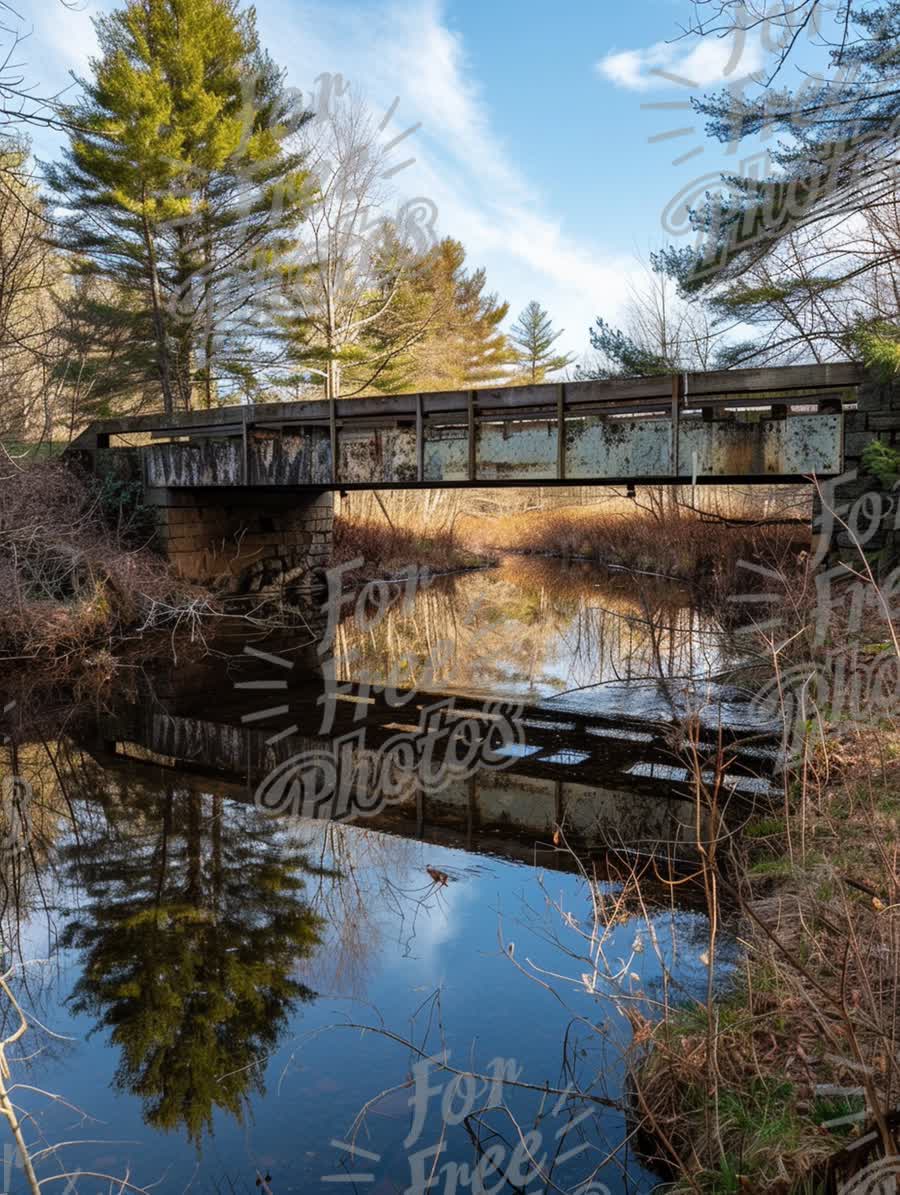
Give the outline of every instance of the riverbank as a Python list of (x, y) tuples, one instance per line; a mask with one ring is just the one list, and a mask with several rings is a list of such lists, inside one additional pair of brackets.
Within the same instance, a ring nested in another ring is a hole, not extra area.
[(547, 555), (662, 576), (726, 593), (746, 586), (748, 577), (740, 562), (781, 562), (809, 547), (810, 529), (798, 522), (728, 521), (676, 507), (656, 513), (641, 509), (626, 513), (574, 507), (551, 511), (537, 511), (491, 519), (460, 519), (460, 536), (473, 550)]
[(421, 569), (433, 576), (493, 566), (498, 563), (499, 554), (491, 551), (477, 551), (465, 545), (453, 529), (437, 529), (427, 532), (402, 525), (390, 524), (385, 521), (352, 519), (336, 516), (331, 566), (345, 566), (356, 559), (362, 562), (357, 568), (342, 570), (342, 582), (345, 588), (352, 588), (376, 580), (406, 579), (412, 569)]
[[(638, 1023), (639, 1050), (633, 1062), (636, 1099), (659, 1158), (675, 1179), (674, 1191), (706, 1192), (766, 1191), (794, 1195), (833, 1191), (875, 1159), (898, 1154), (897, 1116), (900, 1094), (900, 732), (896, 706), (900, 665), (897, 626), (880, 612), (872, 578), (848, 576), (823, 625), (816, 618), (815, 578), (793, 575), (770, 611), (789, 616), (775, 631), (758, 632), (760, 645), (775, 635), (769, 692), (791, 731), (780, 800), (738, 827), (730, 823), (722, 774), (727, 763), (695, 760), (697, 817), (708, 827), (706, 855), (699, 879), (705, 886), (712, 930), (704, 952), (711, 974), (708, 1000), (668, 1003), (658, 1023)], [(740, 913), (744, 960), (723, 994), (717, 988), (716, 927), (726, 906)]]
[[(57, 461), (41, 462), (20, 468), (10, 465), (0, 484), (0, 672), (28, 668), (51, 671), (55, 684), (89, 673), (99, 679), (112, 674), (116, 656), (146, 636), (152, 652), (159, 645), (154, 635), (164, 632), (202, 641), (226, 612), (226, 597), (182, 581), (156, 549), (154, 513), (141, 504), (140, 493), (126, 483), (94, 483)], [(349, 590), (374, 580), (408, 577), (412, 567), (434, 576), (496, 565), (497, 555), (469, 550), (452, 531), (442, 530), (428, 534), (389, 524), (336, 518), (331, 566), (343, 566), (360, 559), (356, 569), (343, 569), (342, 583)], [(276, 614), (274, 620), (265, 595), (253, 595), (252, 604), (230, 612), (230, 620), (246, 618), (249, 624), (282, 625)]]
[(101, 662), (125, 640), (160, 630), (186, 629), (217, 609), (210, 593), (180, 580), (152, 546), (154, 529), (145, 510), (126, 486), (91, 484), (57, 461), (36, 462), (21, 470), (9, 463), (0, 484), (0, 669), (52, 668), (55, 679), (86, 668), (102, 671)]

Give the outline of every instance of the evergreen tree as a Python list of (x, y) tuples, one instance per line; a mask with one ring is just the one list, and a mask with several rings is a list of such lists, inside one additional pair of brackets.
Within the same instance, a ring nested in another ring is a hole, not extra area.
[(198, 1146), (219, 1108), (242, 1120), (251, 1093), (262, 1090), (263, 1060), (274, 1050), (294, 1008), (314, 995), (294, 974), (297, 961), (314, 953), (324, 927), (305, 898), (305, 878), (319, 873), (303, 851), (284, 846), (277, 822), (253, 809), (224, 805), (222, 798), (171, 788), (163, 792), (131, 781), (117, 799), (104, 803), (104, 816), (64, 852), (64, 861), (87, 895), (82, 906), (73, 911), (63, 937), (64, 946), (80, 950), (84, 964), (71, 998), (76, 1011), (94, 1016), (121, 1052), (115, 1085), (141, 1099), (147, 1123), (161, 1130), (183, 1129)]
[(401, 392), (411, 387), (415, 379), (415, 345), (424, 337), (436, 314), (434, 299), (421, 284), (421, 261), (390, 220), (384, 220), (376, 240), (367, 251), (371, 257), (363, 277), (350, 282), (345, 273), (353, 273), (353, 262), (344, 263), (345, 281), (334, 286), (332, 302), (325, 301), (318, 279), (310, 282), (311, 295), (288, 315), (274, 317), (293, 369), (287, 380), (288, 386), (323, 385), (324, 397), (356, 397), (364, 394)]
[(541, 383), (547, 374), (566, 368), (575, 358), (569, 354), (555, 354), (551, 349), (564, 330), (554, 331), (548, 312), (535, 300), (531, 300), (520, 314), (510, 333), (510, 339), (515, 347), (517, 361), (531, 383)]
[(709, 370), (717, 360), (719, 333), (707, 305), (698, 300), (688, 301), (676, 294), (676, 285), (659, 267), (657, 255), (651, 254), (649, 264), (638, 258), (641, 273), (629, 283), (627, 300), (622, 309), (623, 325), (616, 327), (601, 317), (597, 318), (589, 334), (595, 357), (575, 370), (578, 379), (649, 376), (688, 370)]
[(424, 254), (415, 275), (415, 286), (428, 297), (432, 318), (427, 332), (413, 349), (415, 384), (417, 390), (439, 390), (474, 387), (507, 381), (515, 356), (501, 326), (508, 314), (508, 304), (500, 302), (496, 294), (485, 291), (486, 275), (483, 267), (470, 272), (465, 269), (465, 250), (459, 241), (446, 238)]
[(358, 389), (363, 384), (367, 390), (385, 394), (400, 393), (415, 388), (417, 381), (416, 350), (440, 318), (439, 299), (424, 284), (423, 258), (405, 243), (393, 225), (387, 225), (375, 261), (375, 284), (370, 302), (378, 308), (380, 314), (367, 329), (359, 348), (362, 363), (349, 369), (349, 381)]
[[(509, 369), (517, 358), (501, 326), (508, 314), (508, 304), (500, 302), (494, 293), (485, 293), (485, 269), (465, 270), (465, 250), (460, 242), (449, 238), (418, 254), (402, 242), (397, 230), (388, 225), (376, 256), (368, 289), (355, 300), (355, 309), (364, 328), (331, 359), (338, 361), (343, 395), (371, 392), (388, 393), (469, 388), (511, 380)], [(314, 362), (322, 371), (330, 356), (320, 341), (304, 348), (302, 323), (298, 327), (298, 358)]]
[[(673, 358), (656, 346), (639, 343), (633, 334), (612, 325), (599, 316), (589, 332), (592, 347), (598, 355), (595, 368), (590, 373), (591, 377), (603, 378), (652, 376), (674, 372), (679, 367)], [(579, 377), (587, 377), (587, 371), (581, 370)]]
[[(896, 298), (900, 276), (896, 245), (896, 158), (899, 134), (900, 95), (895, 84), (900, 47), (900, 3), (851, 0), (833, 9), (817, 0), (802, 0), (781, 11), (775, 5), (766, 12), (766, 43), (776, 54), (767, 85), (748, 95), (729, 90), (693, 101), (714, 138), (731, 143), (764, 132), (770, 137), (772, 170), (762, 177), (728, 176), (721, 195), (712, 194), (690, 215), (700, 243), (696, 248), (667, 250), (665, 266), (687, 291), (712, 293), (720, 315), (733, 323), (751, 323), (762, 331), (761, 339), (731, 347), (726, 363), (829, 358), (860, 346), (866, 327), (900, 320)], [(692, 33), (745, 36), (747, 7), (739, 0), (722, 0), (714, 15), (697, 1), (698, 21)], [(803, 30), (816, 29), (813, 45), (826, 61), (801, 63), (805, 80), (798, 91), (774, 87), (771, 82), (798, 52)]]
[(54, 363), (55, 381), (67, 393), (71, 389), (73, 426), (87, 420), (111, 417), (126, 402), (135, 409), (152, 409), (160, 400), (152, 316), (139, 289), (80, 268), (81, 262), (71, 262), (68, 284), (60, 297), (61, 318), (59, 323), (60, 351)]
[(62, 245), (74, 255), (77, 274), (115, 284), (137, 298), (133, 310), (111, 312), (103, 295), (91, 311), (101, 342), (110, 324), (129, 324), (127, 360), (120, 363), (126, 375), (155, 384), (167, 411), (220, 401), (219, 385), (249, 391), (262, 372), (252, 355), (266, 347), (258, 322), (262, 295), (274, 279), (274, 265), (291, 247), (294, 230), (309, 197), (300, 155), (287, 151), (286, 140), (304, 118), (289, 104), (279, 71), (260, 48), (252, 9), (242, 11), (235, 0), (128, 0), (123, 9), (95, 20), (101, 55), (92, 63), (93, 79), (82, 82), (83, 98), (65, 114), (73, 129), (64, 162), (48, 171), (50, 184), (64, 210)]

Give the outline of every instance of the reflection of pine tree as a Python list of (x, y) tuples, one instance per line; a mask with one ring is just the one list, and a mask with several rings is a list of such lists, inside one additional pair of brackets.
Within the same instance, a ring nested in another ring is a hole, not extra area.
[(308, 956), (320, 941), (322, 925), (304, 897), (305, 877), (315, 872), (304, 853), (278, 845), (278, 824), (245, 807), (223, 806), (221, 798), (171, 788), (163, 792), (131, 792), (141, 803), (126, 800), (124, 809), (109, 807), (101, 830), (67, 851), (66, 864), (86, 890), (87, 901), (66, 928), (62, 944), (83, 950), (83, 971), (71, 997), (76, 1010), (96, 1017), (122, 1052), (116, 1084), (141, 1098), (147, 1123), (167, 1131), (182, 1126), (197, 1145), (219, 1107), (242, 1119), (250, 1090), (263, 1090), (263, 1059), (274, 1047), (296, 1001), (310, 999), (314, 993), (290, 975), (296, 959)]

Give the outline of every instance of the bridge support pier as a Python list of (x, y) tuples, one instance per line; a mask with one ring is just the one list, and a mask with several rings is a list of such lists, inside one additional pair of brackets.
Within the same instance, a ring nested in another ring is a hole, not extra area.
[(867, 380), (859, 386), (857, 410), (844, 412), (844, 474), (856, 474), (855, 478), (838, 484), (819, 483), (828, 503), (848, 525), (849, 530), (838, 524), (824, 507), (817, 491), (813, 499), (813, 532), (828, 537), (826, 568), (846, 564), (858, 570), (861, 563), (859, 549), (861, 545), (876, 574), (886, 575), (900, 564), (900, 489), (890, 494), (878, 480), (867, 473), (862, 458), (866, 448), (874, 441), (881, 440), (896, 448), (900, 439), (900, 385)]
[(321, 588), (332, 546), (333, 500), (332, 491), (307, 491), (279, 492), (268, 489), (198, 488), (147, 488), (144, 501), (158, 509), (158, 534), (162, 548), (177, 572), (188, 581), (220, 587), (233, 594), (277, 592), (287, 587), (302, 593)]

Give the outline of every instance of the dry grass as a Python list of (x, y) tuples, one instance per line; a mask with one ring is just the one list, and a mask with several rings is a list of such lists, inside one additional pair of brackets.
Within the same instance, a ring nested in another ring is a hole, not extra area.
[(711, 586), (723, 592), (746, 584), (747, 576), (738, 574), (738, 561), (782, 561), (809, 547), (810, 533), (797, 524), (768, 526), (749, 524), (730, 525), (677, 507), (660, 515), (644, 510), (623, 514), (587, 508), (568, 508), (556, 511), (527, 513), (486, 520), (460, 520), (460, 534), (473, 548), (502, 550), (588, 560), (599, 564), (617, 566)]
[[(740, 914), (745, 957), (728, 995), (670, 1009), (659, 1025), (641, 1025), (644, 1048), (635, 1066), (636, 1093), (654, 1140), (677, 1175), (676, 1191), (833, 1192), (874, 1158), (898, 1154), (900, 1081), (900, 724), (896, 712), (900, 655), (900, 628), (892, 623), (862, 555), (859, 573), (847, 576), (841, 600), (829, 602), (824, 632), (815, 602), (815, 575), (808, 567), (777, 577), (771, 573), (771, 607), (757, 609), (760, 644), (770, 652), (771, 693), (786, 717), (796, 715), (794, 703), (802, 688), (804, 708), (791, 737), (781, 796), (744, 825), (727, 827), (710, 816), (717, 794), (695, 768), (696, 800), (709, 854), (702, 870), (713, 927), (727, 905)], [(864, 1150), (847, 1148), (868, 1130), (872, 1136)], [(762, 623), (773, 612), (782, 618), (772, 631)]]
[[(645, 1026), (650, 1046), (636, 1072), (641, 1105), (649, 1111), (655, 1140), (668, 1142), (666, 1161), (681, 1175), (676, 1190), (801, 1192), (834, 1190), (826, 1182), (846, 1178), (873, 1156), (865, 1151), (850, 1163), (843, 1150), (873, 1125), (875, 1152), (896, 1154), (895, 1115), (900, 1089), (898, 1044), (900, 942), (899, 875), (900, 734), (896, 728), (840, 735), (835, 730), (807, 766), (805, 792), (793, 791), (789, 818), (760, 818), (749, 824), (734, 899), (744, 914), (745, 959), (729, 996), (709, 1006), (700, 1002), (673, 1009), (658, 1027)], [(807, 818), (805, 853), (799, 853), (802, 816)]]
[(132, 627), (165, 625), (206, 598), (176, 579), (163, 559), (144, 546), (132, 546), (127, 525), (111, 530), (101, 512), (98, 497), (88, 484), (59, 462), (39, 462), (20, 470), (7, 462), (0, 480), (0, 666), (30, 661), (62, 667), (92, 658)]
[(493, 555), (479, 554), (464, 546), (456, 532), (451, 529), (433, 530), (427, 533), (407, 526), (391, 526), (386, 521), (349, 519), (339, 516), (335, 518), (332, 564), (345, 564), (359, 557), (363, 562), (359, 568), (345, 574), (348, 583), (354, 584), (376, 579), (401, 577), (409, 573), (410, 568), (425, 568), (434, 574), (487, 565), (496, 562)]

